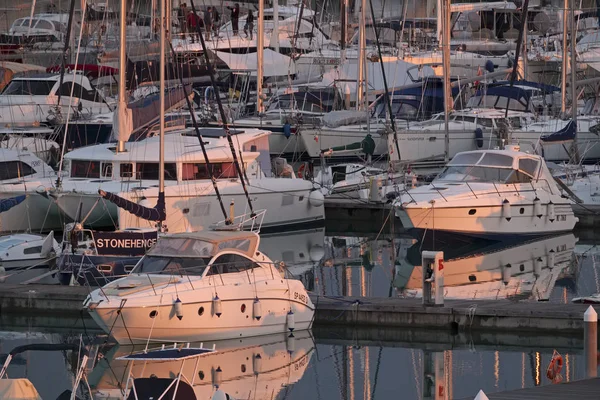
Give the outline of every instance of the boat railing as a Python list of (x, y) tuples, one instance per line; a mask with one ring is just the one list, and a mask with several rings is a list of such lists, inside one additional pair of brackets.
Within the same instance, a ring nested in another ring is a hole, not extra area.
[(246, 227), (249, 227), (249, 230), (256, 233), (260, 233), (260, 230), (267, 210), (258, 210), (252, 213), (247, 213), (243, 214), (221, 221), (217, 222), (212, 228), (215, 230), (242, 230)]

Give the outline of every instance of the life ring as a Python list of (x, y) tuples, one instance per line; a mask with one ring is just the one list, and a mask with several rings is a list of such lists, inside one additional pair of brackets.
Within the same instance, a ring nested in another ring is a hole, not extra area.
[(305, 169), (306, 168), (306, 164), (302, 164), (299, 168), (297, 173), (297, 177), (299, 178), (303, 178)]
[(558, 376), (562, 370), (563, 366), (563, 357), (560, 355), (554, 355), (551, 360), (546, 373), (548, 379), (552, 381), (554, 381)]

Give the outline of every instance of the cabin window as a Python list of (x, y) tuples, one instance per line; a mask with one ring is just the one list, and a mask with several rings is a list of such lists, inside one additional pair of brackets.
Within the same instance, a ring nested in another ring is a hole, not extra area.
[[(73, 97), (82, 99), (87, 101), (96, 102), (95, 93), (93, 90), (87, 90), (83, 87), (77, 83), (73, 82), (67, 82), (62, 84), (57, 92), (57, 96), (59, 93), (61, 96), (70, 97), (71, 95), (71, 89), (73, 92)], [(73, 89), (71, 88), (73, 85)]]
[(51, 22), (44, 20), (40, 19), (35, 27), (37, 29), (43, 29), (52, 31), (56, 29), (55, 28), (54, 26)]
[[(207, 171), (206, 164), (200, 163), (184, 163), (182, 166), (182, 180), (192, 180), (209, 179), (210, 177)], [(217, 179), (236, 178), (237, 176), (233, 163), (228, 162), (226, 163), (215, 163), (211, 164), (213, 174)]]
[(492, 128), (493, 126), (493, 120), (488, 118), (478, 118), (477, 123), (482, 126)]
[(210, 260), (206, 258), (195, 258), (167, 257), (151, 256), (145, 255), (140, 261), (132, 272), (135, 273), (145, 273), (166, 274), (171, 275), (175, 274), (186, 275), (203, 275), (206, 265), (206, 263)]
[[(159, 163), (136, 163), (136, 178), (144, 180), (159, 180)], [(164, 180), (177, 180), (176, 165), (175, 163), (165, 163), (165, 171)]]
[(35, 170), (27, 164), (20, 161), (8, 161), (6, 162), (0, 162), (0, 180), (13, 179), (19, 178), (35, 174)]
[(463, 164), (472, 165), (477, 163), (481, 157), (481, 153), (471, 152), (467, 152), (465, 153), (460, 153), (458, 154), (451, 160), (449, 164), (452, 165), (459, 165)]
[(100, 178), (100, 161), (95, 161), (72, 160), (71, 165), (71, 178)]
[(102, 177), (112, 178), (113, 164), (111, 163), (103, 163), (102, 166)]
[(129, 163), (124, 163), (126, 164), (120, 164), (120, 177), (125, 177), (129, 178), (133, 176), (133, 164)]
[(510, 121), (511, 127), (516, 129), (521, 128), (521, 121), (519, 117), (514, 117), (509, 119)]
[(48, 80), (12, 80), (6, 87), (2, 93), (4, 95), (40, 95), (45, 96), (50, 94), (55, 82)]
[(39, 254), (42, 250), (42, 246), (36, 246), (34, 247), (26, 248), (24, 249), (24, 253), (25, 255), (34, 254)]
[(485, 153), (482, 159), (477, 165), (493, 166), (497, 166), (512, 167), (513, 162), (513, 158), (509, 156), (501, 154), (495, 153)]
[(525, 158), (521, 158), (523, 159), (519, 159), (519, 170), (521, 170), (533, 177), (537, 171), (538, 165), (539, 164), (537, 160), (533, 159)]
[(243, 271), (251, 270), (258, 267), (256, 263), (249, 259), (245, 257), (235, 254), (223, 254), (217, 258), (211, 266), (207, 274), (208, 275), (245, 272)]

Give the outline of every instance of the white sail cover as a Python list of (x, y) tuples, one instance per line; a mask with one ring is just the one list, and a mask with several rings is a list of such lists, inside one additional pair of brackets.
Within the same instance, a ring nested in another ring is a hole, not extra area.
[[(295, 64), (290, 57), (286, 56), (267, 48), (264, 49), (263, 64), (264, 77), (283, 76), (292, 75), (296, 74)], [(258, 66), (257, 57), (257, 53), (238, 54), (216, 51), (215, 53), (219, 59), (226, 63), (231, 70), (235, 70), (250, 71), (251, 76), (256, 76)]]
[[(335, 84), (341, 88), (342, 93), (350, 93), (351, 99), (356, 99), (356, 82), (358, 74), (358, 68), (357, 59), (348, 59), (346, 63), (325, 73), (322, 82), (323, 86), (332, 86)], [(384, 61), (384, 69), (387, 80), (388, 89), (392, 91), (406, 85), (413, 84), (407, 72), (411, 68), (417, 65), (400, 60)], [(382, 93), (385, 89), (383, 78), (382, 69), (379, 61), (373, 62), (367, 61), (367, 76), (368, 90), (371, 92)], [(411, 73), (413, 77), (420, 77), (435, 76), (434, 71), (430, 66), (422, 66), (420, 70), (412, 69)]]
[(335, 111), (332, 111), (326, 114), (322, 118), (324, 125), (330, 128), (335, 128), (347, 125), (363, 123), (367, 121), (367, 113), (363, 112), (358, 112), (354, 110), (339, 110)]
[(42, 400), (32, 382), (25, 378), (19, 379), (0, 379), (0, 399), (7, 400)]

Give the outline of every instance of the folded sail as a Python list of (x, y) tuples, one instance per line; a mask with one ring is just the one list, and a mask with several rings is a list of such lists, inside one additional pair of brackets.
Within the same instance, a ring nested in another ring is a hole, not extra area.
[(22, 195), (14, 197), (0, 200), (0, 213), (4, 212), (9, 210), (15, 206), (21, 203), (25, 200), (26, 196), (27, 195)]
[(166, 212), (164, 192), (160, 192), (158, 198), (156, 206), (154, 208), (146, 207), (131, 201), (125, 199), (115, 194), (101, 190), (98, 191), (101, 197), (111, 202), (121, 208), (140, 218), (150, 221), (164, 221), (166, 218)]
[[(113, 138), (122, 141), (128, 141), (131, 135), (134, 135), (138, 132), (159, 122), (160, 110), (160, 93), (155, 93), (130, 103), (123, 110), (119, 106), (113, 115)], [(182, 106), (185, 100), (185, 93), (191, 93), (190, 88), (177, 87), (169, 89), (165, 94), (165, 114), (173, 109)], [(119, 124), (119, 119), (124, 119), (125, 122), (122, 128)]]

